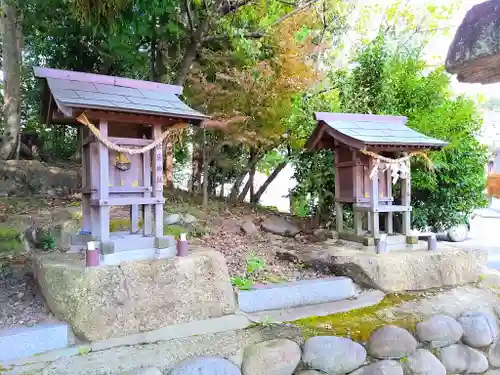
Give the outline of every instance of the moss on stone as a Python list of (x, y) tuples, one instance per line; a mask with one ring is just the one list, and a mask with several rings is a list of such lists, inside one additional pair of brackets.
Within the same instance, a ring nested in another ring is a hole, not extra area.
[(417, 293), (395, 293), (386, 296), (381, 302), (376, 305), (321, 317), (311, 317), (290, 322), (300, 328), (306, 338), (317, 335), (331, 335), (347, 337), (360, 342), (366, 342), (374, 330), (388, 324), (399, 326), (413, 332), (418, 321), (417, 317), (411, 316), (399, 316), (392, 319), (383, 318), (377, 313), (385, 309), (397, 306), (405, 302), (414, 300), (418, 298)]
[(9, 226), (0, 226), (0, 241), (18, 239), (20, 238), (20, 232), (17, 228)]
[(16, 228), (11, 226), (0, 226), (0, 254), (5, 253), (9, 253), (9, 254), (21, 252), (24, 249), (21, 239), (22, 236), (20, 230)]

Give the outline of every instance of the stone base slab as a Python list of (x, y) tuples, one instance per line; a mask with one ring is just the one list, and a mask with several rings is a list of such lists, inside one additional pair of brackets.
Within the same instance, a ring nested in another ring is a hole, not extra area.
[(355, 286), (351, 279), (347, 277), (335, 277), (331, 278), (307, 280), (303, 280), (295, 282), (267, 285), (253, 288), (252, 290), (238, 292), (238, 297), (239, 307), (241, 311), (248, 313), (270, 310), (283, 309), (307, 305), (311, 305), (341, 300), (355, 296), (356, 291)]
[(7, 329), (0, 329), (0, 361), (6, 361), (28, 356), (32, 356), (38, 354), (48, 351), (68, 347), (68, 326), (65, 324), (39, 324), (32, 327), (19, 327)]
[(100, 340), (128, 335), (181, 323), (224, 316), (235, 312), (236, 308), (235, 299), (224, 257), (218, 251), (202, 250), (185, 257), (177, 257), (148, 261), (131, 261), (114, 265), (86, 268), (83, 254), (46, 254), (33, 256), (33, 269), (35, 278), (51, 310), (61, 319), (69, 323), (77, 337), (89, 341)]
[(177, 250), (175, 246), (171, 247), (162, 249), (153, 248), (136, 250), (131, 250), (118, 252), (109, 254), (105, 254), (100, 256), (100, 265), (104, 266), (117, 265), (123, 262), (140, 261), (150, 261), (175, 257)]
[(487, 264), (487, 252), (480, 250), (465, 250), (442, 246), (436, 251), (402, 251), (383, 254), (373, 254), (358, 250), (349, 249), (338, 246), (333, 246), (327, 249), (323, 260), (336, 274), (350, 277), (358, 284), (382, 290), (386, 292), (393, 292), (415, 290), (422, 290), (439, 287), (465, 284), (478, 281), (483, 267)]

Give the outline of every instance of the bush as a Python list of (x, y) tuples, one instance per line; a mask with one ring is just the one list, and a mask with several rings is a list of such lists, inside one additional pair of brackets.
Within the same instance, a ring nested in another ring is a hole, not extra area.
[(482, 122), (472, 101), (464, 97), (453, 98), (450, 89), (450, 81), (443, 68), (428, 71), (419, 50), (393, 51), (386, 45), (383, 38), (379, 37), (361, 51), (357, 59), (357, 66), (351, 71), (336, 72), (332, 77), (333, 85), (340, 91), (341, 107), (342, 112), (350, 112), (401, 115), (408, 117), (408, 126), (426, 135), (450, 142), (443, 150), (428, 153), (434, 165), (434, 170), (427, 170), (418, 159), (412, 160), (412, 184), (413, 226), (418, 228), (429, 226), (434, 229), (438, 229), (460, 223), (474, 209), (486, 205), (483, 193), (485, 185), (484, 167), (487, 161), (487, 151), (485, 146), (480, 145), (475, 136), (480, 129)]

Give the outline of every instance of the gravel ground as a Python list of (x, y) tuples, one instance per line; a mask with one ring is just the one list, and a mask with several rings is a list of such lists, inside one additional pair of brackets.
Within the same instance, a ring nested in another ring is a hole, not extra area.
[(24, 269), (14, 269), (12, 274), (7, 277), (0, 279), (0, 328), (10, 328), (21, 325), (30, 326), (43, 322), (58, 321), (51, 312), (50, 312), (36, 286), (33, 279), (29, 274), (25, 274)]
[(264, 269), (252, 277), (255, 282), (266, 283), (289, 281), (293, 281), (325, 277), (325, 274), (314, 270), (304, 268), (301, 264), (297, 264), (278, 259), (275, 252), (286, 249), (294, 249), (299, 248), (304, 249), (315, 245), (302, 243), (293, 238), (288, 238), (262, 232), (252, 235), (247, 235), (240, 232), (239, 226), (233, 230), (220, 230), (198, 241), (200, 245), (218, 250), (225, 256), (229, 271), (230, 276), (244, 276), (247, 271), (247, 260), (252, 257), (257, 257), (263, 259), (265, 264)]

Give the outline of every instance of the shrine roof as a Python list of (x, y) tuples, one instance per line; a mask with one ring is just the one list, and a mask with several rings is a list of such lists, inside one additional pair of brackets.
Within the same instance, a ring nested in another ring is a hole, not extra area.
[(402, 116), (371, 115), (359, 114), (349, 114), (318, 112), (314, 115), (319, 123), (308, 143), (308, 148), (314, 148), (316, 144), (326, 133), (340, 141), (351, 146), (361, 149), (367, 146), (378, 147), (390, 146), (399, 147), (442, 148), (448, 143), (422, 134), (406, 126), (407, 118)]
[(34, 67), (34, 77), (45, 79), (57, 107), (65, 116), (74, 117), (73, 110), (94, 110), (124, 112), (142, 115), (151, 115), (200, 120), (205, 119), (209, 117), (187, 106), (179, 97), (182, 93), (182, 87), (178, 86), (118, 77), (46, 68)]

